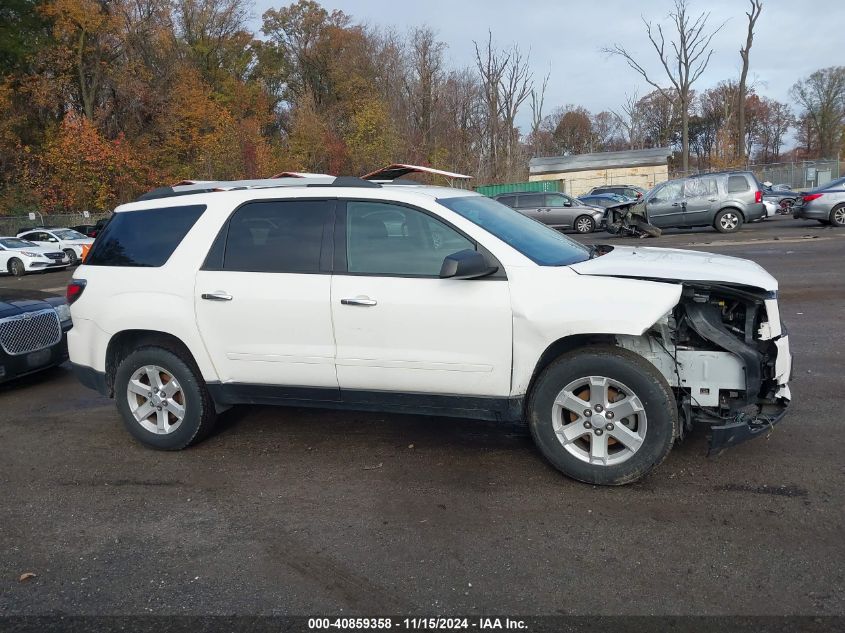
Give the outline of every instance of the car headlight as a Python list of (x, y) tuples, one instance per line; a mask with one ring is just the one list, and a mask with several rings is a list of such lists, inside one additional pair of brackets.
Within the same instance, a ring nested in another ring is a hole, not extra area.
[(66, 304), (61, 304), (53, 306), (53, 307), (60, 321), (70, 321), (71, 317), (70, 306)]
[(36, 258), (43, 257), (42, 253), (37, 253), (25, 251), (21, 251), (21, 254), (28, 257)]

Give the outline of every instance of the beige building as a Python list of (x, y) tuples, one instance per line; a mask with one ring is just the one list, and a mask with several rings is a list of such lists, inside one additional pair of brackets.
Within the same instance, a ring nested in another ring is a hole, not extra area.
[(668, 158), (672, 153), (669, 147), (638, 150), (631, 150), (550, 157), (532, 158), (529, 165), (529, 181), (562, 180), (560, 190), (575, 196), (583, 195), (598, 186), (614, 184), (621, 185), (636, 185), (649, 189), (658, 183), (668, 180)]

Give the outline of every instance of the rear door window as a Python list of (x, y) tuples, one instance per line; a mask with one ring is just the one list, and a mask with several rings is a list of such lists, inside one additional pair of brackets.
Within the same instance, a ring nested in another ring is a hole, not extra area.
[(232, 216), (229, 221), (222, 269), (231, 271), (283, 273), (319, 273), (325, 231), (334, 206), (333, 201), (317, 200), (285, 200), (281, 201), (258, 201), (244, 204)]
[(519, 196), (519, 208), (538, 208), (544, 206), (544, 198), (543, 194), (525, 194)]
[(727, 192), (732, 193), (746, 192), (751, 189), (750, 185), (746, 177), (742, 175), (733, 175), (728, 177), (727, 188)]
[(512, 208), (516, 206), (516, 196), (503, 196), (498, 198), (497, 197), (497, 201), (508, 206)]
[(686, 197), (697, 197), (714, 196), (718, 194), (717, 184), (715, 178), (694, 178), (686, 181), (684, 185), (684, 192)]
[(164, 265), (206, 208), (205, 204), (188, 206), (159, 208), (116, 213), (103, 231), (95, 241), (85, 261), (85, 265), (100, 266), (157, 267)]

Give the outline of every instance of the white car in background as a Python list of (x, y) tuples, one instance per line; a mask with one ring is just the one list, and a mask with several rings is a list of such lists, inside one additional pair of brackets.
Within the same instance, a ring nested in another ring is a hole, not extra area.
[(17, 237), (21, 238), (52, 250), (62, 250), (68, 258), (70, 265), (75, 265), (81, 262), (94, 240), (72, 229), (66, 228), (35, 228), (18, 233)]
[(6, 237), (0, 237), (0, 271), (16, 276), (21, 276), (25, 273), (43, 271), (48, 269), (65, 268), (71, 263), (65, 252), (56, 248), (46, 248), (29, 241), (20, 238)]

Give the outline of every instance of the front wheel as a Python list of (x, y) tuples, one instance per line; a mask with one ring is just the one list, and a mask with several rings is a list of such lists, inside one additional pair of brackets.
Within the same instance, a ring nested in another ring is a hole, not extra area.
[(129, 432), (144, 445), (160, 450), (180, 450), (203, 439), (212, 430), (216, 415), (214, 404), (197, 369), (169, 350), (159, 347), (150, 346), (141, 348), (127, 356), (119, 365), (115, 373), (114, 390), (117, 407)]
[(18, 258), (12, 258), (8, 263), (7, 268), (9, 273), (16, 277), (22, 277), (25, 273), (25, 266), (22, 261)]
[(840, 227), (845, 226), (845, 205), (840, 205), (831, 209), (830, 218), (830, 223), (835, 226)]
[(739, 230), (743, 223), (742, 215), (737, 211), (733, 209), (723, 209), (717, 213), (714, 222), (714, 228), (721, 233), (731, 233)]
[(674, 395), (662, 374), (644, 358), (630, 351), (610, 346), (595, 346), (563, 355), (546, 368), (537, 380), (530, 394), (527, 411), (529, 424), (535, 443), (549, 462), (566, 475), (582, 482), (604, 485), (619, 485), (636, 481), (659, 465), (668, 455), (677, 433), (677, 411)]
[(592, 217), (583, 215), (576, 218), (574, 226), (576, 232), (582, 234), (592, 233), (596, 229), (596, 224)]
[(792, 213), (793, 206), (795, 201), (791, 199), (782, 199), (779, 204), (780, 214), (787, 215)]
[(77, 264), (79, 259), (76, 253), (73, 249), (65, 249), (64, 252), (68, 258), (70, 265), (73, 266)]

